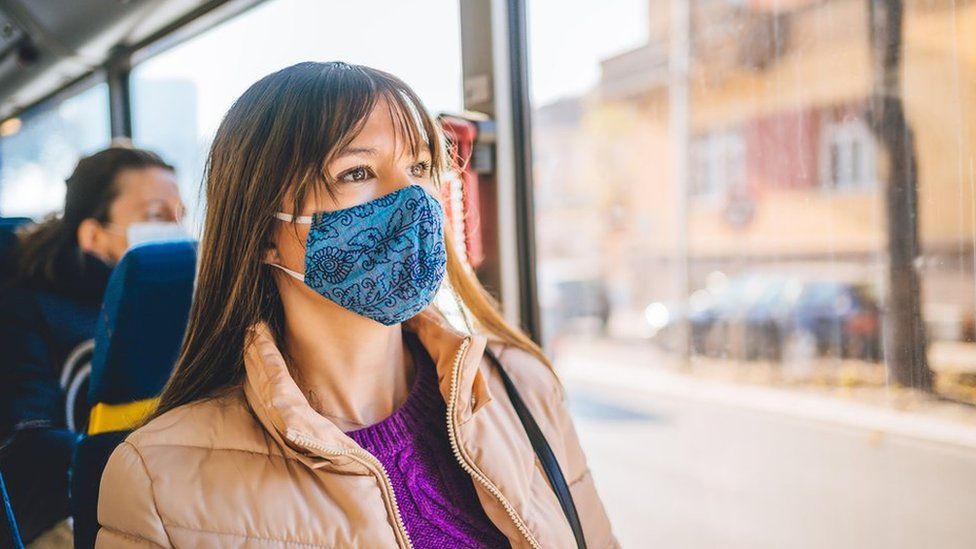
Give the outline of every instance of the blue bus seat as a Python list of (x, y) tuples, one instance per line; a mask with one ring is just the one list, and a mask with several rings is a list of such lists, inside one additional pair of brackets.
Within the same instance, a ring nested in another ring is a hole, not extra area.
[(94, 547), (99, 526), (97, 519), (97, 506), (101, 477), (108, 460), (115, 448), (125, 440), (132, 430), (122, 430), (86, 436), (79, 443), (74, 454), (70, 484), (70, 503), (73, 520), (74, 544), (75, 549), (90, 549)]
[(128, 251), (111, 275), (95, 333), (95, 342), (88, 396), (92, 409), (88, 430), (89, 434), (128, 429), (143, 419), (141, 413), (151, 408), (170, 374), (184, 336), (192, 296), (196, 263), (196, 242), (191, 240), (141, 244)]
[(97, 505), (101, 474), (113, 450), (154, 408), (159, 394), (170, 375), (181, 345), (186, 327), (193, 290), (196, 264), (196, 241), (187, 240), (142, 244), (129, 250), (111, 274), (95, 334), (95, 344), (88, 387), (88, 400), (92, 407), (88, 425), (88, 434), (79, 443), (74, 456), (71, 481), (71, 502), (74, 524), (76, 548), (93, 548), (98, 528)]

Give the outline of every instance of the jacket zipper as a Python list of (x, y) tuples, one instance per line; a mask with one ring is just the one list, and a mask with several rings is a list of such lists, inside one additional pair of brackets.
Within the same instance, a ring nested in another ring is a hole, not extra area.
[(472, 464), (467, 462), (458, 441), (459, 436), (456, 430), (456, 425), (454, 421), (454, 412), (458, 395), (459, 372), (461, 363), (470, 345), (471, 337), (465, 337), (454, 359), (447, 416), (448, 432), (453, 453), (464, 470), (487, 489), (502, 505), (519, 530), (534, 549), (541, 549), (540, 545), (529, 532), (523, 520), (517, 514), (512, 506), (491, 481)]
[(406, 544), (406, 549), (412, 549), (413, 545), (402, 518), (389, 476), (382, 464), (375, 456), (364, 451), (354, 450), (337, 451), (328, 449), (311, 438), (296, 432), (287, 432), (286, 437), (293, 442), (308, 449), (317, 451), (324, 454), (339, 456), (347, 456), (366, 466), (373, 465), (380, 473), (385, 490), (383, 492), (384, 499), (391, 503), (394, 513), (395, 520), (398, 530)]

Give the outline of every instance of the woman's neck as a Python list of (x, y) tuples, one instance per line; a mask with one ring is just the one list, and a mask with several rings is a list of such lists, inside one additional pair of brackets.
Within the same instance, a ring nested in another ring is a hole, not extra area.
[(373, 424), (389, 416), (406, 398), (413, 376), (413, 363), (404, 348), (401, 325), (386, 326), (347, 310), (315, 293), (304, 284), (282, 284), (281, 293), (285, 314), (284, 345), (290, 372), (313, 408), (346, 431)]

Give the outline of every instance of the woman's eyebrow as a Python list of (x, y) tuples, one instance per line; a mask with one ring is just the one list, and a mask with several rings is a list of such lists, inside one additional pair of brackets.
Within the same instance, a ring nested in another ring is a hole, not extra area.
[(149, 198), (143, 199), (139, 205), (143, 207), (147, 208), (158, 205), (163, 206), (169, 205), (166, 200), (159, 198), (153, 197)]
[(342, 150), (336, 157), (339, 158), (346, 156), (360, 155), (369, 156), (375, 156), (379, 153), (376, 148), (368, 147), (351, 147)]

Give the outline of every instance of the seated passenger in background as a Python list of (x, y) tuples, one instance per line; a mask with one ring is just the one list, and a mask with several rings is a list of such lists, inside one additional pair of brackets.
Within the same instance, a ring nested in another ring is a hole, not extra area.
[(111, 270), (131, 245), (172, 231), (184, 214), (173, 167), (151, 152), (132, 148), (113, 147), (82, 159), (66, 182), (65, 211), (23, 231), (13, 259), (15, 276), (0, 301), (0, 465), (23, 539), (27, 543), (68, 516), (68, 470), (77, 437), (66, 425), (65, 391), (61, 381), (62, 368), (70, 355), (93, 338), (96, 321)]

